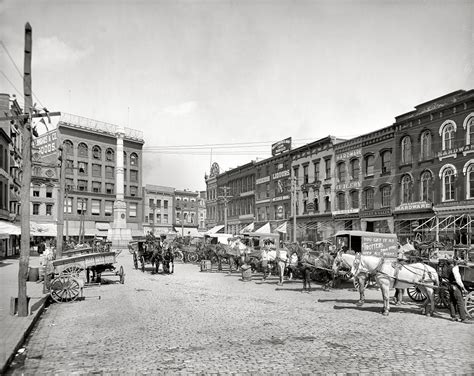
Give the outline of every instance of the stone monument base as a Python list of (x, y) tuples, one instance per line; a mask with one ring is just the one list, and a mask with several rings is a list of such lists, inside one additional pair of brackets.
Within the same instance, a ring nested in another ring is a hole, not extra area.
[(112, 228), (108, 230), (107, 241), (112, 241), (112, 250), (121, 249), (128, 249), (128, 245), (131, 240), (132, 242), (132, 233), (131, 229), (125, 228)]

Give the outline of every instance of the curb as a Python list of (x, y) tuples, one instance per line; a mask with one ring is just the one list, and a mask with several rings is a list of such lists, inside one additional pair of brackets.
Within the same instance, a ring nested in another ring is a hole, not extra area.
[(47, 295), (41, 298), (40, 298), (38, 302), (40, 305), (33, 315), (34, 316), (26, 329), (24, 333), (22, 333), (19, 339), (10, 356), (8, 357), (0, 370), (0, 375), (3, 375), (9, 367), (11, 363), (16, 355), (17, 351), (22, 347), (32, 330), (35, 325), (41, 316), (43, 312), (49, 301), (49, 295)]

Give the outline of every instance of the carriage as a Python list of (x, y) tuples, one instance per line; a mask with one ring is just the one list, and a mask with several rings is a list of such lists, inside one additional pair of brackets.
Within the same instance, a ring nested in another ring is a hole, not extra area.
[(104, 276), (117, 276), (122, 285), (125, 280), (125, 274), (123, 266), (116, 267), (116, 258), (120, 252), (98, 252), (88, 253), (93, 248), (83, 247), (65, 252), (67, 257), (51, 261), (51, 269), (52, 279), (49, 285), (50, 296), (55, 301), (59, 303), (63, 302), (74, 301), (80, 296), (82, 296), (82, 291), (85, 284), (90, 282), (90, 271), (95, 277), (95, 282), (101, 283)]

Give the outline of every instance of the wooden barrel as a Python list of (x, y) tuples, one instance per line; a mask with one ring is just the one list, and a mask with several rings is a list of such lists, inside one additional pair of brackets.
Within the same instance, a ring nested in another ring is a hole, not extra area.
[(245, 264), (241, 266), (242, 272), (242, 280), (245, 281), (251, 281), (252, 279), (252, 270), (250, 265), (246, 264)]

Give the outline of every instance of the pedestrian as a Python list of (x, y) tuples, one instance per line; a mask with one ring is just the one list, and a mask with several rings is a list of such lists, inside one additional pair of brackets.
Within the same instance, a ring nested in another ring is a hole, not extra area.
[(42, 255), (45, 251), (46, 247), (44, 240), (41, 240), (39, 244), (38, 243), (38, 247), (37, 250), (38, 254)]
[[(449, 284), (449, 294), (450, 300), (449, 305), (451, 320), (454, 321), (460, 321), (466, 323), (468, 322), (463, 296), (463, 292), (467, 292), (463, 283), (461, 277), (459, 269), (459, 264), (458, 260), (449, 259), (447, 263), (448, 264), (447, 273), (447, 277)], [(456, 316), (456, 310), (459, 314), (459, 320)]]
[(266, 280), (266, 279), (268, 276), (268, 271), (269, 273), (268, 266), (268, 262), (269, 258), (268, 253), (268, 249), (266, 245), (265, 244), (262, 248), (261, 253), (261, 264), (263, 271), (263, 276), (262, 280)]

